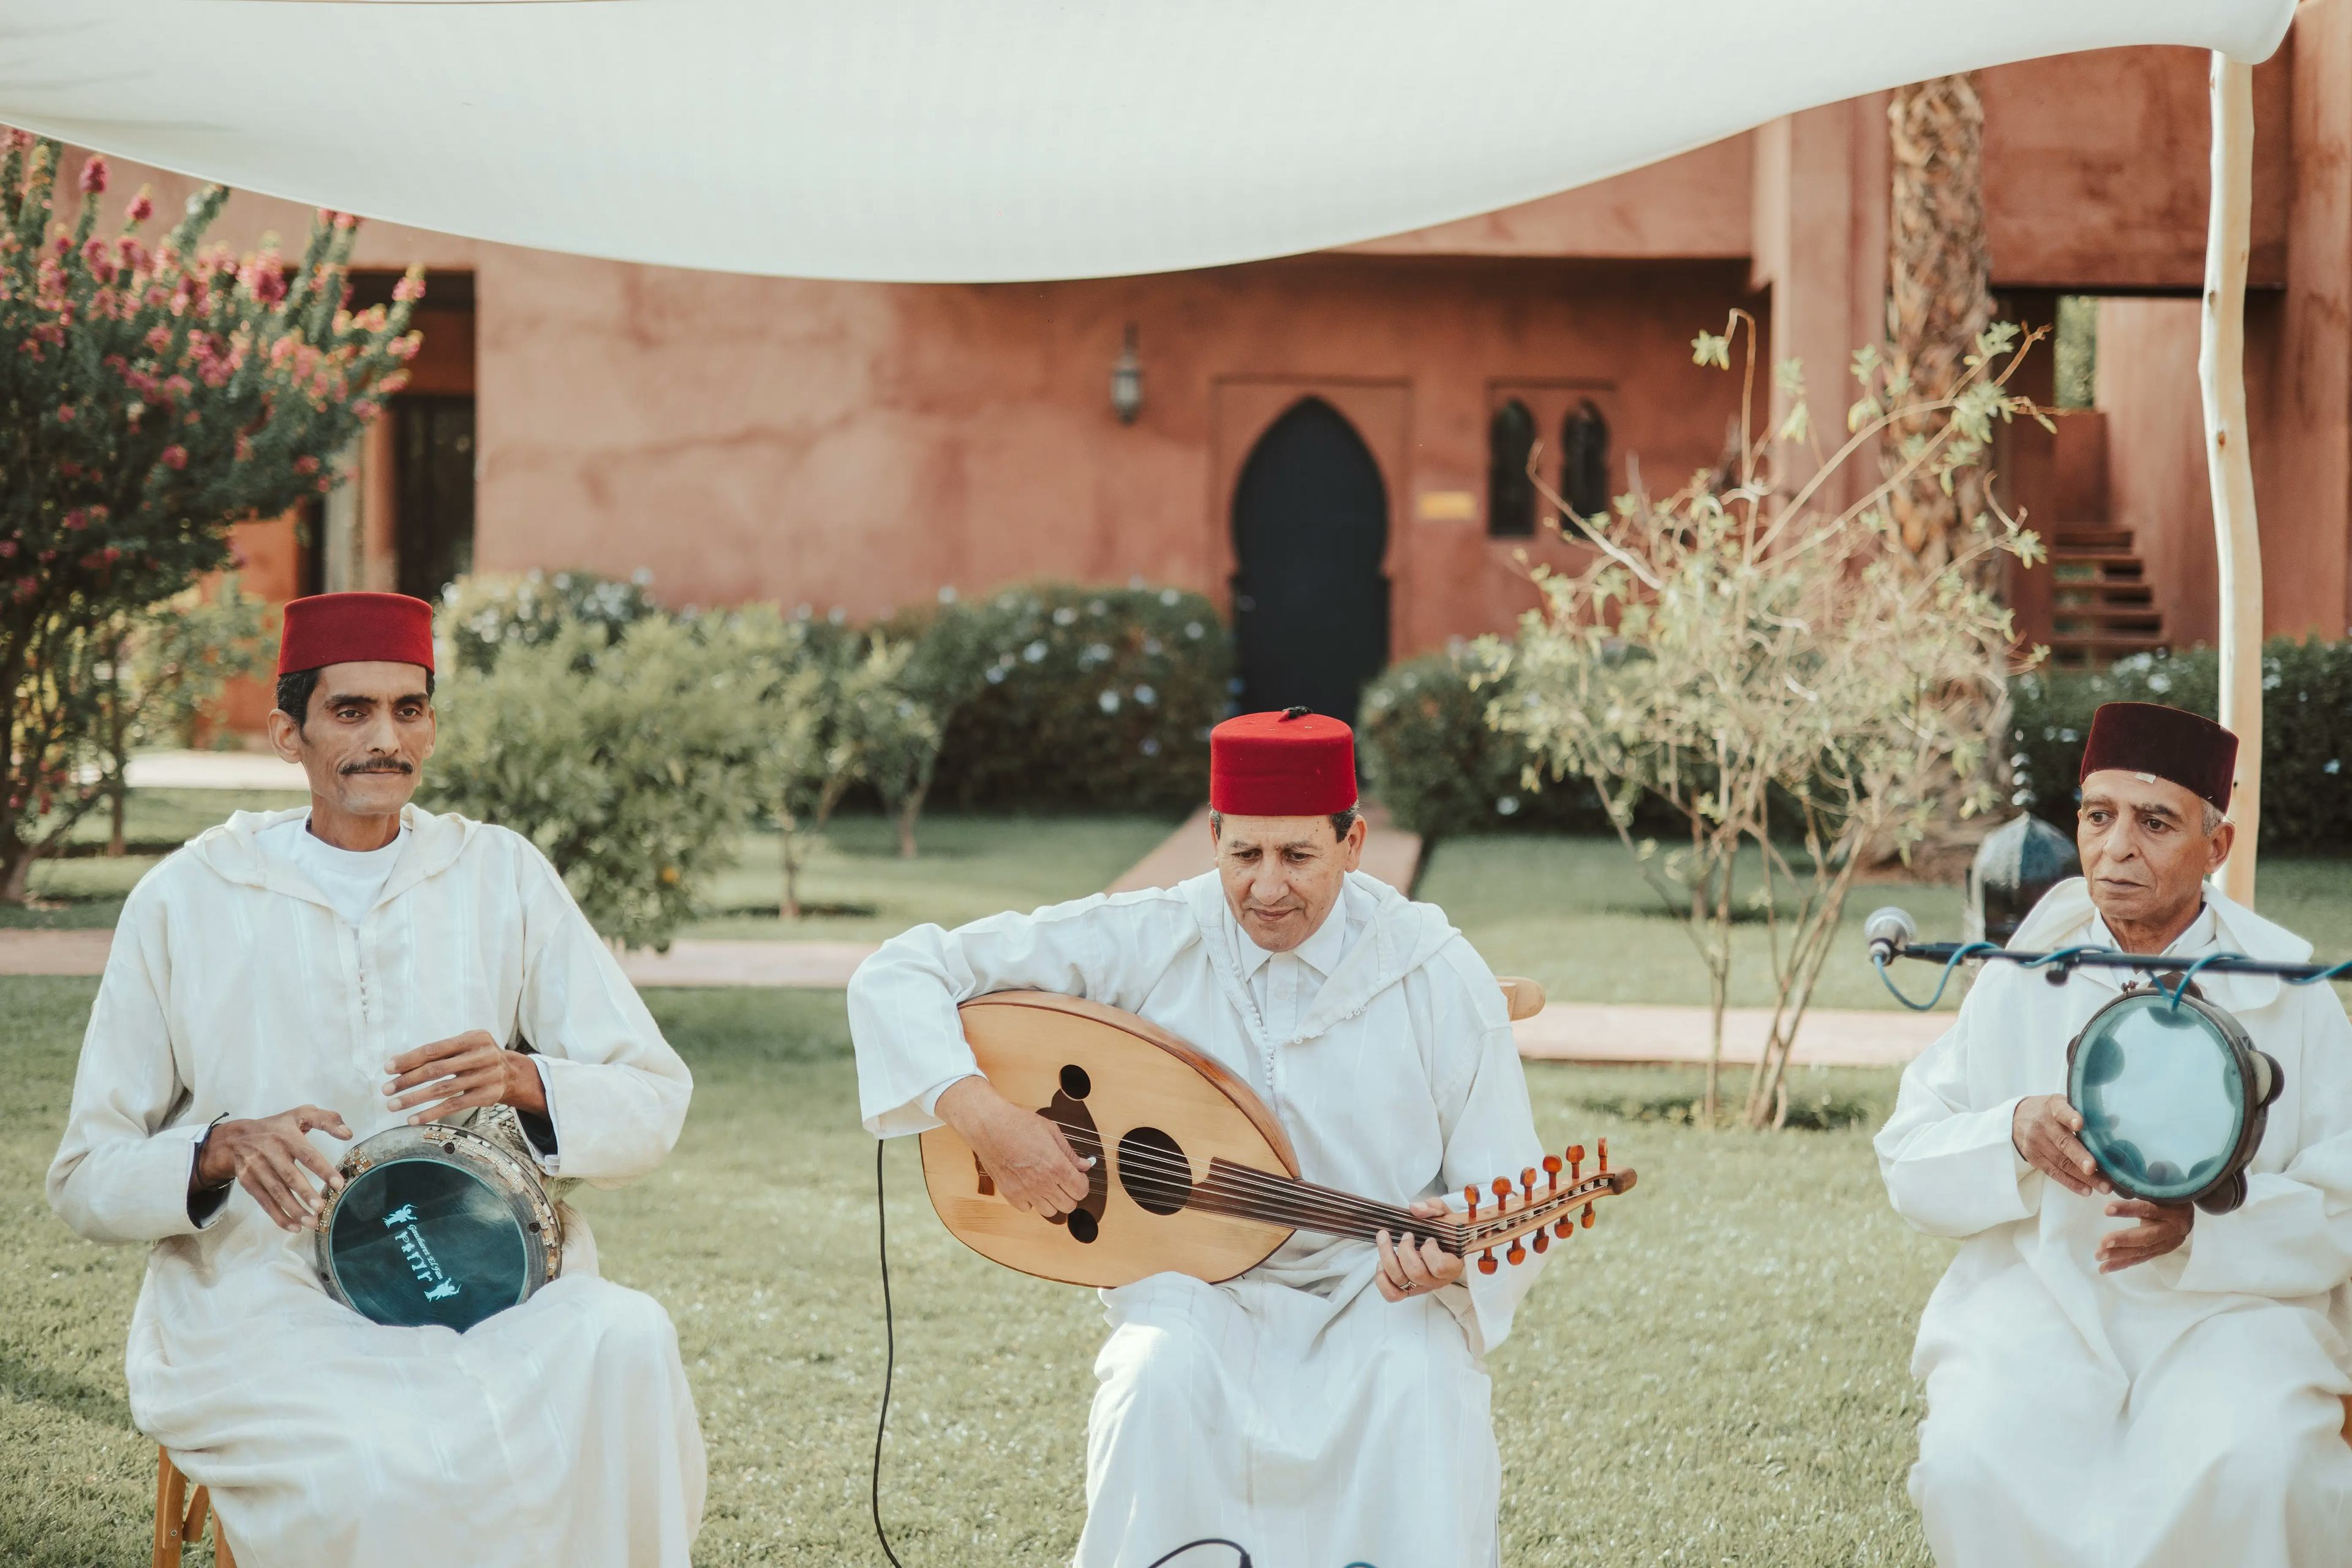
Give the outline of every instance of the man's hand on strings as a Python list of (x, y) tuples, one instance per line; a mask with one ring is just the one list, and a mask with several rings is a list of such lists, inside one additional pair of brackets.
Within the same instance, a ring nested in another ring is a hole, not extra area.
[(284, 1230), (296, 1233), (313, 1222), (320, 1207), (320, 1188), (334, 1193), (344, 1184), (338, 1169), (304, 1135), (315, 1129), (348, 1142), (354, 1134), (339, 1113), (313, 1105), (303, 1105), (264, 1119), (220, 1121), (208, 1132), (191, 1174), (191, 1192), (222, 1186), (234, 1180), (250, 1194), (266, 1215)]
[[(1375, 1282), (1383, 1299), (1392, 1302), (1412, 1296), (1424, 1296), (1463, 1279), (1466, 1267), (1464, 1257), (1444, 1251), (1433, 1238), (1417, 1237), (1410, 1230), (1395, 1239), (1384, 1228), (1376, 1234), (1380, 1265)], [(1449, 1205), (1442, 1199), (1426, 1199), (1412, 1204), (1410, 1213), (1422, 1219), (1443, 1219), (1450, 1215)]]
[(982, 1077), (974, 1075), (951, 1085), (937, 1100), (934, 1112), (969, 1143), (997, 1188), (997, 1194), (1020, 1210), (1052, 1216), (1071, 1213), (1088, 1194), (1092, 1159), (1079, 1160), (1059, 1127), (1006, 1100)]
[(384, 1068), (391, 1078), (383, 1089), (394, 1111), (419, 1108), (407, 1120), (412, 1126), (469, 1110), (502, 1103), (541, 1115), (546, 1114), (544, 1086), (536, 1068), (524, 1053), (507, 1050), (488, 1032), (478, 1030), (422, 1046), (392, 1058)]
[(2079, 1195), (2111, 1193), (2112, 1185), (2099, 1173), (2095, 1160), (2077, 1138), (2084, 1123), (2079, 1111), (2060, 1094), (2024, 1098), (2018, 1105), (2012, 1118), (2012, 1142), (2018, 1152), (2030, 1164)]
[(2135, 1199), (2122, 1199), (2107, 1204), (2105, 1212), (2109, 1216), (2135, 1218), (2139, 1224), (2105, 1235), (2097, 1245), (2094, 1255), (2103, 1274), (2115, 1272), (2167, 1255), (2186, 1243), (2192, 1228), (2196, 1211), (2191, 1204), (2169, 1205)]

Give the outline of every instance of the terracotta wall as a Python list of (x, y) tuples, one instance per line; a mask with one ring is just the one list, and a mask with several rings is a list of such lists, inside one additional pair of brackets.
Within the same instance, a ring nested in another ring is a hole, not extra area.
[[(1119, 581), (1133, 574), (1226, 595), (1231, 485), (1255, 436), (1297, 396), (1322, 394), (1352, 416), (1382, 465), (1390, 493), (1400, 653), (1505, 624), (1534, 597), (1482, 525), (1489, 383), (1519, 379), (1591, 381), (1612, 392), (1618, 461), (1637, 453), (1649, 474), (1677, 477), (1719, 454), (1737, 387), (1691, 365), (1687, 340), (1744, 296), (1744, 268), (1719, 263), (1615, 264), (1333, 256), (1166, 277), (1034, 286), (926, 287), (796, 282), (704, 276), (542, 256), (497, 255), (479, 267), (481, 468), (477, 558), (488, 568), (575, 563), (614, 572), (649, 566), (664, 596), (685, 602), (762, 597), (865, 614), (1039, 574)], [(1141, 418), (1123, 427), (1108, 404), (1108, 372), (1128, 322), (1138, 326), (1147, 395)]]

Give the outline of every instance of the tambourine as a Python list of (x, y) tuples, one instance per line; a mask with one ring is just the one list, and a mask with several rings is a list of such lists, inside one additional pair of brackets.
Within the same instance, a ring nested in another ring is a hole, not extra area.
[(2125, 1195), (2162, 1203), (2193, 1202), (2208, 1214), (2224, 1214), (2240, 1207), (2246, 1196), (2245, 1170), (2262, 1142), (2269, 1108), (2284, 1088), (2284, 1073), (2276, 1060), (2255, 1047), (2238, 1019), (2189, 987), (2176, 998), (2170, 985), (2127, 990), (2095, 1012), (2068, 1046), (2067, 1099), (2084, 1120), (2079, 1139), (2115, 1188)]
[(528, 1158), (503, 1140), (464, 1126), (430, 1124), (383, 1131), (355, 1144), (341, 1165), (344, 1185), (330, 1196), (314, 1229), (314, 1265), (327, 1292), (376, 1323), (400, 1326), (441, 1325), (462, 1331), (529, 1297), (562, 1271), (562, 1215)]

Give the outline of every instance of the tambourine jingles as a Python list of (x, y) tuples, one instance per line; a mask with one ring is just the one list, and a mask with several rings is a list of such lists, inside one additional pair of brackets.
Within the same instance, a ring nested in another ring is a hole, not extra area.
[(2084, 1119), (2080, 1140), (2118, 1193), (2161, 1203), (2192, 1202), (2210, 1214), (2231, 1213), (2246, 1199), (2245, 1170), (2263, 1141), (2268, 1109), (2284, 1086), (2278, 1061), (2258, 1049), (2239, 1020), (2189, 987), (2176, 998), (2172, 984), (2158, 987), (2127, 989), (2094, 1013), (2068, 1047), (2067, 1099)]
[(321, 1284), (330, 1294), (376, 1323), (401, 1326), (440, 1325), (462, 1331), (526, 1299), (562, 1271), (563, 1242), (562, 1213), (537, 1173), (511, 1109), (495, 1106), (466, 1126), (436, 1123), (392, 1128), (356, 1143), (341, 1164), (345, 1184), (329, 1197), (314, 1228), (314, 1263)]

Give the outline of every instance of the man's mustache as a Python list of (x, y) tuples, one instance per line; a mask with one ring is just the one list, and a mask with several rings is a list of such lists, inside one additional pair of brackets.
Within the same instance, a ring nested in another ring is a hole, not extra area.
[(408, 773), (414, 771), (412, 765), (404, 762), (394, 762), (348, 764), (339, 771), (345, 775), (363, 773)]

